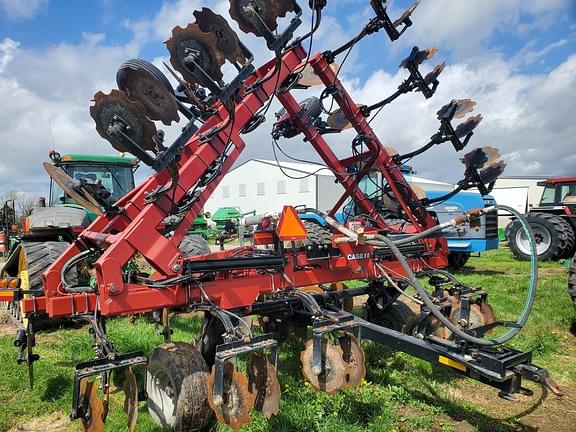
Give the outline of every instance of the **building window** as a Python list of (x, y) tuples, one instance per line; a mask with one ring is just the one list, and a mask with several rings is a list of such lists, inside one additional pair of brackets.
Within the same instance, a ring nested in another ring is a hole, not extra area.
[(246, 184), (239, 184), (238, 193), (240, 198), (241, 197), (246, 197)]
[(306, 193), (310, 192), (309, 185), (309, 178), (302, 178), (301, 180), (300, 178), (299, 188), (299, 192), (302, 193)]
[(277, 194), (286, 194), (286, 181), (284, 180), (278, 180), (277, 183)]
[(226, 185), (222, 187), (222, 198), (229, 198), (230, 196), (230, 191), (229, 186)]
[(264, 196), (265, 194), (265, 183), (261, 182), (257, 183), (257, 195), (260, 196)]

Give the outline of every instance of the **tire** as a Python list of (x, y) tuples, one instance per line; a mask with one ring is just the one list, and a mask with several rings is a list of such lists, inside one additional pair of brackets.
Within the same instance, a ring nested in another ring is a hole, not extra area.
[(561, 256), (559, 257), (564, 258), (571, 259), (576, 252), (576, 234), (573, 227), (567, 221), (563, 219), (566, 225), (566, 227), (564, 231), (566, 239), (564, 246), (562, 249)]
[[(568, 232), (573, 233), (572, 229), (565, 220), (558, 216), (545, 213), (531, 213), (526, 216), (529, 224), (533, 231), (536, 242), (536, 247), (539, 260), (554, 260), (559, 258), (569, 243), (569, 236)], [(529, 242), (523, 230), (520, 222), (516, 220), (509, 223), (506, 229), (506, 236), (511, 250), (516, 257), (521, 260), (530, 260), (530, 255)]]
[(206, 239), (199, 235), (195, 234), (189, 234), (185, 236), (180, 244), (179, 249), (185, 257), (190, 257), (194, 256), (207, 254), (211, 252), (209, 245)]
[(418, 316), (407, 304), (399, 300), (397, 300), (383, 311), (378, 311), (378, 313), (372, 313), (368, 316), (368, 320), (373, 323), (406, 334), (411, 334), (418, 321)]
[(315, 222), (309, 221), (302, 221), (307, 231), (307, 236), (304, 242), (304, 246), (323, 245), (332, 245), (332, 235), (329, 229), (322, 226)]
[(448, 257), (449, 268), (456, 270), (460, 270), (465, 266), (468, 261), (470, 257), (470, 253), (464, 252), (449, 252)]
[(208, 368), (205, 361), (198, 350), (189, 344), (181, 342), (176, 342), (162, 345), (154, 349), (148, 360), (147, 373), (148, 410), (153, 420), (165, 429), (180, 431), (199, 430), (205, 429), (209, 425), (212, 418), (212, 411), (208, 405), (206, 389), (204, 383), (208, 373)]
[(210, 314), (206, 312), (198, 339), (193, 342), (205, 361), (208, 367), (211, 368), (215, 361), (216, 349), (217, 345), (224, 343), (223, 336), (225, 332), (225, 328), (221, 321)]
[(569, 267), (568, 276), (568, 292), (572, 300), (574, 306), (576, 309), (576, 253), (572, 259)]

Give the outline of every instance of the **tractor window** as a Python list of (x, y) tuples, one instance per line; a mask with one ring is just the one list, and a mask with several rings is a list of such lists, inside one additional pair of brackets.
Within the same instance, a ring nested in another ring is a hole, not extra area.
[(550, 186), (546, 186), (542, 194), (540, 205), (553, 205), (555, 202), (555, 193), (556, 189), (554, 185), (548, 185)]
[[(125, 195), (126, 193), (134, 188), (134, 182), (132, 166), (106, 165), (64, 165), (62, 167), (72, 179), (77, 180), (84, 179), (91, 183), (99, 182), (111, 192), (110, 202), (115, 202)], [(64, 191), (53, 182), (52, 187), (50, 203), (52, 205), (64, 204), (73, 202), (69, 196), (64, 196)]]
[(576, 184), (572, 184), (570, 185), (562, 185), (560, 189), (560, 198), (561, 202), (566, 200), (569, 197), (576, 197)]

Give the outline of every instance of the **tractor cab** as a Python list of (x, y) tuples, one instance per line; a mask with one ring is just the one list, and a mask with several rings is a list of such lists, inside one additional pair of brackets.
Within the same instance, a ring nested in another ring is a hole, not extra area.
[[(131, 157), (113, 156), (69, 154), (61, 156), (57, 153), (51, 153), (50, 157), (54, 165), (65, 171), (67, 175), (75, 181), (102, 185), (110, 194), (107, 200), (111, 203), (116, 202), (128, 192), (134, 188), (134, 172), (137, 167), (137, 159)], [(66, 194), (62, 188), (54, 180), (50, 178), (50, 194), (49, 203), (50, 207), (64, 206), (69, 207), (81, 207), (73, 198)], [(92, 221), (95, 215), (87, 210)]]
[(539, 208), (544, 208), (548, 211), (554, 210), (559, 214), (576, 215), (576, 177), (565, 177), (561, 178), (550, 178), (538, 183), (538, 186), (543, 186), (544, 188), (540, 201)]

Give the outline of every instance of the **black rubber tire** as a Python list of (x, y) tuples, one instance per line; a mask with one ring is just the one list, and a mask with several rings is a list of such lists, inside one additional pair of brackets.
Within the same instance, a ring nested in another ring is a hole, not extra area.
[(411, 334), (418, 321), (418, 316), (407, 304), (399, 300), (397, 300), (387, 308), (382, 311), (378, 311), (378, 313), (373, 312), (369, 318), (370, 322), (394, 330), (407, 334)]
[(206, 313), (198, 338), (193, 342), (201, 354), (209, 368), (211, 368), (215, 361), (216, 347), (220, 344), (224, 343), (223, 336), (225, 332), (225, 328), (221, 321), (210, 314)]
[(468, 261), (470, 257), (470, 253), (464, 252), (449, 252), (448, 257), (449, 268), (456, 270), (460, 270), (465, 266)]
[[(572, 232), (571, 228), (565, 220), (558, 216), (545, 213), (529, 213), (526, 217), (531, 227), (535, 227), (548, 231), (551, 240), (549, 248), (538, 255), (538, 260), (554, 260), (559, 259), (565, 247), (567, 247), (568, 239), (567, 229)], [(516, 242), (516, 233), (523, 228), (518, 220), (509, 223), (506, 229), (506, 238), (508, 241), (509, 247), (515, 257), (521, 260), (530, 260), (530, 255), (525, 253), (521, 250)]]
[(201, 235), (193, 234), (189, 234), (185, 236), (180, 244), (179, 249), (185, 257), (189, 257), (194, 256), (207, 254), (211, 252), (208, 242)]
[[(148, 410), (154, 421), (165, 429), (181, 431), (198, 430), (204, 429), (209, 425), (212, 418), (212, 411), (208, 405), (206, 389), (204, 383), (208, 373), (208, 367), (199, 351), (191, 345), (183, 342), (177, 342), (162, 345), (154, 349), (148, 360), (147, 371), (147, 386), (149, 394), (148, 405)], [(167, 418), (161, 407), (155, 405), (153, 400), (150, 396), (154, 390), (153, 381), (159, 377), (168, 378), (174, 396), (172, 399), (176, 400), (172, 414)]]
[[(36, 295), (43, 295), (44, 291), (42, 281), (42, 276), (49, 266), (56, 261), (69, 246), (68, 242), (47, 241), (49, 242), (23, 242), (15, 249), (14, 254), (19, 254), (22, 249), (26, 257), (28, 273), (28, 289), (42, 292)], [(19, 273), (18, 256), (13, 257), (9, 257), (4, 271), (11, 276), (18, 277)]]
[(576, 309), (576, 253), (572, 258), (569, 268), (568, 275), (568, 292), (572, 300), (573, 305)]
[(576, 252), (576, 234), (573, 227), (567, 221), (563, 219), (566, 226), (564, 231), (565, 237), (565, 242), (559, 257), (570, 259)]
[(307, 236), (304, 242), (304, 246), (315, 245), (332, 245), (332, 235), (329, 229), (322, 226), (315, 222), (309, 221), (303, 221), (303, 225), (304, 225), (307, 231)]

